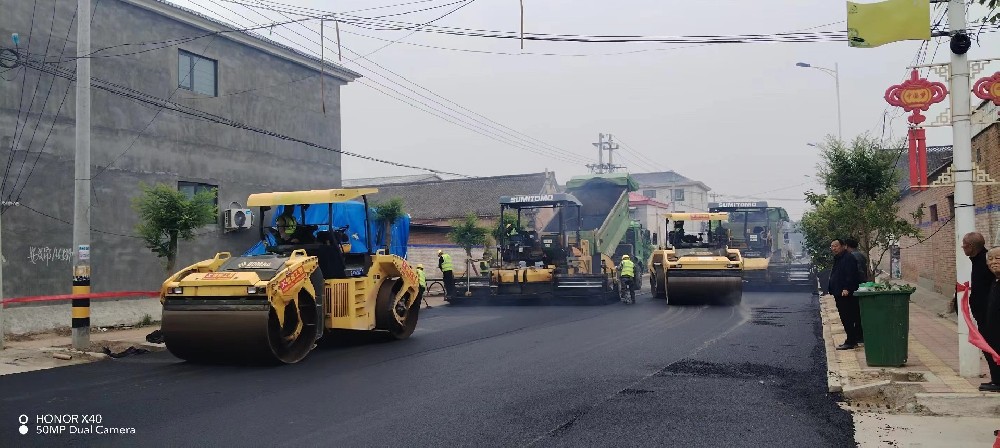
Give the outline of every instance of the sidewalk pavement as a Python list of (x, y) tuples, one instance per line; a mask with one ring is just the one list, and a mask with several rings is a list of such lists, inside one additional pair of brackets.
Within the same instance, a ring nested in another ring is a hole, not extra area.
[(951, 298), (913, 284), (918, 289), (910, 296), (908, 352), (906, 364), (897, 368), (871, 367), (867, 365), (863, 345), (856, 349), (839, 351), (834, 348), (846, 339), (833, 296), (820, 296), (820, 307), (827, 358), (829, 392), (842, 394), (845, 407), (855, 413), (856, 439), (860, 446), (969, 446), (990, 446), (995, 439), (992, 431), (1000, 429), (1000, 393), (979, 392), (977, 387), (986, 380), (986, 361), (980, 357), (982, 375), (975, 378), (963, 378), (958, 373), (958, 348), (957, 315), (948, 311)]
[[(91, 328), (91, 346), (86, 350), (80, 351), (72, 348), (68, 329), (15, 338), (5, 342), (5, 348), (0, 351), (0, 376), (86, 363), (108, 359), (110, 357), (102, 351), (106, 348), (114, 354), (122, 353), (130, 347), (137, 349), (152, 351), (161, 351), (166, 350), (165, 344), (153, 344), (146, 341), (146, 335), (160, 328), (158, 323), (150, 326), (119, 328)], [(426, 303), (435, 308), (446, 305), (443, 294), (426, 296)]]

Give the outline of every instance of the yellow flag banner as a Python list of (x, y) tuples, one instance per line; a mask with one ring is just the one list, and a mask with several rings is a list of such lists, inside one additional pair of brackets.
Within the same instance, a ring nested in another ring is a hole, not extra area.
[(931, 36), (930, 27), (930, 0), (887, 0), (876, 3), (863, 3), (847, 2), (847, 25), (849, 46), (860, 48), (874, 48), (888, 43), (907, 40), (930, 40)]

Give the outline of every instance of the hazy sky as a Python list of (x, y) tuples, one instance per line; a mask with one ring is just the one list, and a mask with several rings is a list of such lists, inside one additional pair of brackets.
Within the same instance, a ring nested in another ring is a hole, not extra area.
[[(609, 133), (628, 146), (619, 160), (633, 172), (672, 170), (708, 185), (721, 199), (759, 199), (785, 207), (797, 219), (805, 208), (801, 193), (818, 185), (811, 176), (819, 159), (815, 148), (806, 145), (838, 131), (834, 78), (818, 70), (795, 67), (798, 61), (831, 68), (839, 63), (844, 138), (867, 132), (883, 136), (884, 90), (905, 78), (922, 42), (900, 42), (873, 49), (852, 49), (844, 42), (707, 45), (643, 43), (560, 43), (525, 41), (524, 52), (587, 55), (583, 57), (520, 54), (519, 41), (418, 32), (368, 57), (372, 61), (347, 61), (388, 43), (351, 32), (393, 41), (411, 32), (371, 30), (343, 24), (341, 30), (345, 66), (363, 74), (366, 79), (342, 88), (343, 149), (416, 165), (476, 176), (555, 171), (560, 182), (589, 171), (578, 158), (596, 159), (597, 133)], [(722, 0), (693, 2), (672, 0), (525, 0), (525, 31), (556, 34), (658, 36), (764, 34), (798, 31), (845, 31), (846, 7), (842, 0)], [(517, 0), (475, 0), (434, 25), (515, 32), (520, 26)], [(554, 152), (553, 146), (574, 155), (570, 161), (533, 153), (452, 124), (372, 89), (382, 83), (417, 99), (405, 100), (425, 109), (436, 109), (461, 121), (509, 139), (538, 138), (537, 151)], [(386, 19), (419, 23), (432, 20), (462, 4), (452, 0), (433, 0), (391, 8), (352, 13), (364, 16), (393, 14), (452, 3), (456, 4)], [(210, 13), (242, 26), (251, 26), (247, 20), (223, 8), (230, 8), (259, 23), (267, 20), (242, 6), (221, 0), (173, 1), (205, 14)], [(327, 11), (342, 12), (400, 3), (405, 0), (280, 0), (284, 3)], [(421, 173), (416, 171), (344, 157), (344, 178)], [(970, 59), (996, 57), (1000, 33), (983, 34), (981, 44), (970, 49)], [(924, 62), (948, 62), (948, 42), (931, 41)], [(891, 111), (885, 137), (905, 135), (905, 119), (899, 109)], [(270, 37), (318, 51), (318, 47), (279, 26)], [(929, 145), (951, 144), (951, 127), (928, 130)], [(514, 54), (486, 54), (419, 47), (405, 43)], [(987, 11), (974, 6), (968, 16), (975, 20)], [(259, 10), (273, 21), (288, 20), (273, 12)], [(943, 7), (932, 7), (932, 21), (945, 11)], [(417, 93), (462, 112), (452, 112)], [(327, 54), (335, 58), (336, 45), (328, 44)], [(385, 69), (398, 73), (416, 85), (389, 74)], [(277, 4), (255, 0), (239, 0), (251, 4)], [(988, 67), (987, 74), (1000, 69), (999, 62)], [(938, 106), (927, 114), (932, 117), (943, 109)], [(434, 93), (457, 103), (461, 108), (437, 97)], [(316, 38), (300, 26), (295, 30)], [(305, 25), (318, 30), (317, 21)]]

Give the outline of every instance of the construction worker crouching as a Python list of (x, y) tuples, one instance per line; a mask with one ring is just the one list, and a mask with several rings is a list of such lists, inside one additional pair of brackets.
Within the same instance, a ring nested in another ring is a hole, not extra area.
[(454, 296), (454, 279), (452, 257), (448, 254), (443, 252), (443, 250), (438, 250), (439, 262), (438, 261), (439, 270), (442, 272), (445, 289), (446, 300), (447, 300)]
[(416, 267), (416, 271), (418, 279), (418, 283), (419, 287), (417, 300), (418, 306), (422, 299), (427, 308), (433, 308), (426, 300), (424, 296), (426, 289), (426, 278), (424, 268), (422, 264), (418, 264)]

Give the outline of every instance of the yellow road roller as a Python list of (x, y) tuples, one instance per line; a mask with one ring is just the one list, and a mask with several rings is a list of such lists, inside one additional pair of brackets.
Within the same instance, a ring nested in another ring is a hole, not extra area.
[[(667, 213), (666, 218), (668, 230), (673, 220), (673, 228), (668, 234), (666, 248), (655, 250), (649, 262), (650, 281), (654, 296), (668, 299), (669, 304), (690, 304), (737, 305), (741, 303), (743, 286), (743, 260), (739, 251), (728, 247), (729, 233), (725, 225), (729, 218), (728, 213)], [(685, 233), (685, 221), (700, 221), (704, 223), (701, 233)]]
[[(391, 338), (404, 339), (414, 333), (419, 313), (417, 274), (402, 257), (372, 250), (370, 217), (367, 196), (377, 192), (376, 188), (263, 193), (250, 195), (247, 206), (258, 208), (260, 238), (259, 251), (238, 256), (223, 252), (210, 259), (189, 266), (166, 279), (161, 290), (163, 313), (161, 329), (167, 350), (181, 359), (197, 362), (295, 363), (303, 359), (323, 336), (334, 337), (332, 330), (350, 330), (382, 333)], [(269, 226), (265, 225), (264, 214), (275, 207)]]

